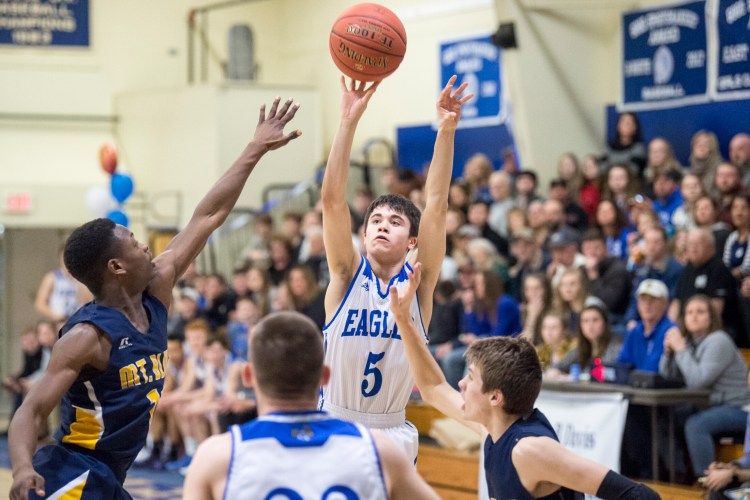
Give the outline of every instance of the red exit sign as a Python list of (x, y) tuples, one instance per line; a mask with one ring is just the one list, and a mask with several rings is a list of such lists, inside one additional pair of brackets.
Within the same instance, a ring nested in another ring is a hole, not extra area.
[(6, 213), (22, 214), (31, 212), (32, 206), (32, 197), (30, 192), (11, 192), (6, 194), (5, 194), (3, 206)]

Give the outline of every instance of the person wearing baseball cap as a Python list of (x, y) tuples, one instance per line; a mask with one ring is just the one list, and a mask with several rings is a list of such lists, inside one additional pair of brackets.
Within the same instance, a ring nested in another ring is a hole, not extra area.
[(564, 272), (569, 269), (578, 269), (582, 268), (585, 262), (585, 257), (579, 253), (578, 249), (580, 242), (580, 235), (576, 230), (567, 226), (563, 226), (558, 230), (550, 235), (546, 243), (552, 257), (552, 261), (547, 268), (547, 276), (550, 280), (553, 288), (557, 287), (561, 277)]

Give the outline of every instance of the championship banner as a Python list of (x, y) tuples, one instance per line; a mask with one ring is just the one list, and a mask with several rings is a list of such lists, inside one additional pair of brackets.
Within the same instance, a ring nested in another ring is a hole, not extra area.
[(536, 402), (536, 407), (545, 414), (555, 430), (561, 444), (581, 456), (604, 465), (615, 471), (619, 471), (621, 446), (628, 404), (622, 393), (577, 393), (542, 390)]
[(89, 0), (0, 0), (0, 45), (27, 46), (54, 46), (89, 47)]
[(489, 35), (485, 36), (442, 43), (440, 49), (440, 64), (441, 70), (440, 87), (441, 89), (453, 74), (458, 75), (457, 85), (465, 82), (469, 83), (465, 94), (473, 91), (474, 97), (462, 106), (459, 128), (468, 128), (489, 126), (502, 124), (504, 120), (505, 109), (501, 79), (501, 49), (492, 43)]
[(696, 1), (688, 3), (633, 12), (623, 15), (622, 34), (623, 38), (622, 85), (622, 110), (652, 109), (678, 106), (707, 101), (707, 54), (706, 1)]
[(714, 99), (742, 99), (750, 97), (750, 3), (746, 0), (718, 0), (716, 20), (717, 29), (716, 64), (717, 69), (716, 84), (714, 95)]

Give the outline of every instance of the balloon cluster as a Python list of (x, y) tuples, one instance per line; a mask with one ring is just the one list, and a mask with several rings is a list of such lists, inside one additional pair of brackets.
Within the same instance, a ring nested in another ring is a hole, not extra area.
[(96, 216), (109, 218), (116, 223), (127, 227), (129, 222), (128, 218), (123, 209), (122, 205), (132, 194), (134, 190), (133, 178), (128, 174), (116, 172), (118, 160), (116, 148), (110, 144), (103, 144), (99, 151), (99, 157), (101, 168), (111, 176), (109, 189), (99, 186), (92, 187), (86, 194), (86, 205)]

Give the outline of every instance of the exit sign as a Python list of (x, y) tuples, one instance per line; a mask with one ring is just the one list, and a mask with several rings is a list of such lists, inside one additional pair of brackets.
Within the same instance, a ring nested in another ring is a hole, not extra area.
[(5, 194), (3, 204), (5, 213), (18, 214), (25, 214), (30, 212), (32, 208), (32, 197), (30, 192), (10, 192)]

